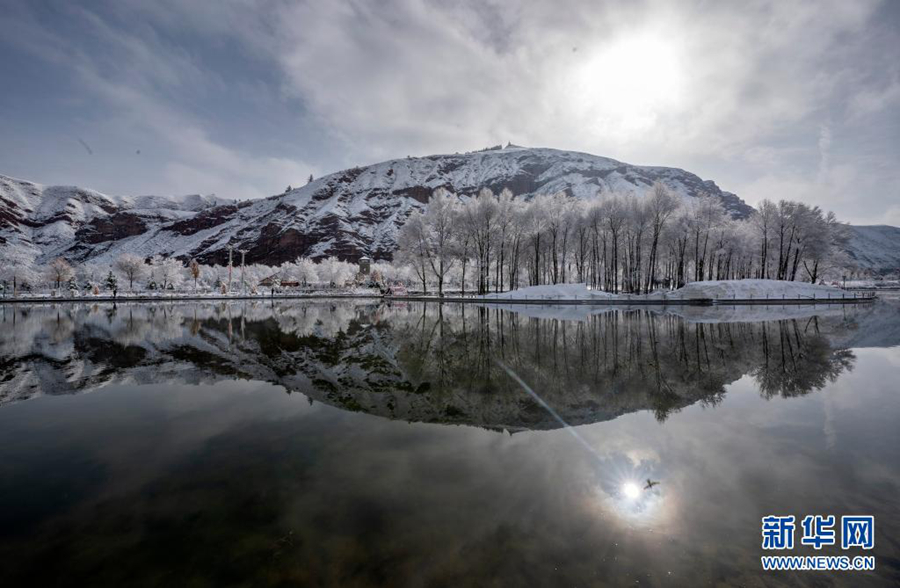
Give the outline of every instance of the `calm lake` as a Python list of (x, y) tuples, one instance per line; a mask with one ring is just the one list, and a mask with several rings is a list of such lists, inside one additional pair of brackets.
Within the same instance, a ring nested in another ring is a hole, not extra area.
[[(619, 586), (884, 586), (900, 584), (900, 305), (890, 299), (867, 305), (839, 307), (629, 309), (584, 307), (510, 307), (341, 300), (209, 303), (0, 305), (0, 586)], [(798, 547), (786, 554), (875, 555), (875, 572), (762, 572), (761, 517), (772, 515), (875, 515), (875, 550)]]

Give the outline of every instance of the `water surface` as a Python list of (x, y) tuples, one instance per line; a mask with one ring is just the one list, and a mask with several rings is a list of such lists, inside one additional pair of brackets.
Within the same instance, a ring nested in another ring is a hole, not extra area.
[[(3, 585), (196, 586), (338, 585), (353, 586), (568, 585), (881, 586), (899, 582), (900, 431), (900, 317), (892, 301), (857, 307), (759, 309), (613, 309), (372, 303), (337, 301), (0, 306), (0, 581)], [(767, 514), (875, 514), (877, 570), (871, 573), (761, 572), (760, 517)], [(649, 479), (661, 482), (633, 497), (624, 489)]]

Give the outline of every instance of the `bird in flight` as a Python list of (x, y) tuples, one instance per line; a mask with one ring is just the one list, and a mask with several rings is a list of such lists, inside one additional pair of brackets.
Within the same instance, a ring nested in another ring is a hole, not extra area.
[(653, 488), (656, 484), (657, 485), (661, 483), (658, 481), (653, 481), (649, 478), (648, 477), (646, 486), (644, 488), (645, 490), (649, 490)]

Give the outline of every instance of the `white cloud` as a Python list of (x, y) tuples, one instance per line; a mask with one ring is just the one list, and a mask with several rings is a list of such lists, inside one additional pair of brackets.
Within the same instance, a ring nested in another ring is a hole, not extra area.
[[(165, 0), (153, 3), (126, 0), (70, 12), (103, 53), (53, 33), (27, 9), (0, 19), (19, 44), (51, 61), (72, 64), (89, 90), (110, 105), (110, 123), (154, 136), (171, 151), (159, 173), (163, 186), (190, 191), (216, 191), (225, 196), (256, 197), (307, 175), (409, 154), (461, 151), (504, 142), (582, 150), (637, 163), (679, 166), (701, 174), (752, 202), (763, 197), (820, 198), (840, 209), (854, 211), (848, 199), (864, 198), (870, 212), (885, 194), (877, 186), (896, 182), (897, 170), (882, 163), (897, 156), (900, 145), (890, 135), (856, 153), (847, 151), (855, 121), (892, 116), (900, 105), (898, 69), (891, 61), (898, 43), (898, 31), (877, 21), (885, 3), (874, 0), (814, 2), (751, 1), (740, 4), (651, 0), (640, 3), (577, 1), (560, 4), (539, 2), (406, 0), (280, 3), (261, 0), (225, 0), (211, 4)], [(287, 130), (307, 122), (320, 131), (314, 137), (296, 132), (296, 141), (319, 159), (306, 163), (282, 151), (251, 149), (216, 126), (216, 119), (198, 116), (197, 102), (214, 95), (254, 94), (256, 88), (268, 99), (291, 106), (271, 113), (262, 101), (250, 115)], [(235, 81), (227, 63), (210, 64), (199, 58), (191, 40), (238, 51), (266, 72), (257, 79)]]
[(165, 41), (153, 27), (142, 27), (139, 35), (119, 29), (101, 15), (83, 8), (69, 7), (70, 17), (80, 23), (85, 35), (104, 49), (100, 52), (89, 51), (79, 44), (52, 34), (28, 12), (16, 13), (3, 23), (19, 33), (18, 44), (47, 60), (65, 65), (78, 73), (81, 82), (91, 99), (101, 99), (108, 107), (110, 112), (103, 124), (118, 127), (143, 142), (159, 142), (165, 154), (153, 193), (213, 193), (232, 198), (260, 198), (279, 191), (289, 183), (297, 183), (318, 170), (316, 166), (282, 157), (251, 153), (211, 138), (209, 130), (184, 104), (186, 97), (200, 95), (200, 90), (226, 92), (230, 88), (218, 72), (202, 68), (188, 51)]
[(893, 79), (883, 87), (864, 87), (850, 98), (848, 106), (848, 112), (851, 119), (856, 119), (868, 115), (880, 113), (889, 108), (900, 104), (900, 82), (895, 73)]
[(399, 0), (375, 6), (358, 3), (310, 3), (286, 8), (278, 20), (276, 54), (291, 87), (330, 128), (365, 155), (377, 156), (472, 147), (507, 139), (534, 144), (586, 149), (614, 156), (658, 156), (671, 161), (686, 152), (700, 154), (745, 150), (824, 108), (850, 71), (842, 62), (854, 45), (845, 40), (865, 26), (878, 4), (871, 2), (798, 3), (756, 2), (735, 10), (733, 5), (649, 3), (643, 7), (572, 3), (563, 11), (556, 7), (503, 3), (494, 31), (472, 4), (453, 5), (412, 0)]

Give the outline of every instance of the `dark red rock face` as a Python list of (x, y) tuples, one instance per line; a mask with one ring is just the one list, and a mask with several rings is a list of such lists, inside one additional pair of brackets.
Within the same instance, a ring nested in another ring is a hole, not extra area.
[(195, 234), (201, 231), (219, 226), (233, 219), (238, 211), (238, 206), (220, 206), (199, 212), (193, 218), (178, 221), (168, 225), (167, 229), (177, 234), (187, 236)]
[(118, 212), (106, 217), (96, 217), (76, 231), (76, 239), (86, 244), (94, 244), (118, 240), (142, 234), (147, 230), (147, 226), (139, 216), (125, 212)]

